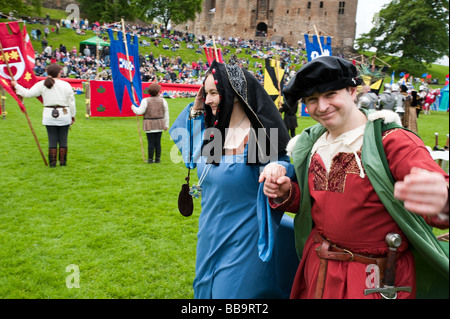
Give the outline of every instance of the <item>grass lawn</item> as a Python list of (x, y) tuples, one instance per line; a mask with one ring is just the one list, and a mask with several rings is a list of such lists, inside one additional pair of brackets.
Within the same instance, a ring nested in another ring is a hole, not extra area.
[[(25, 118), (12, 98), (8, 96), (6, 106), (8, 112), (6, 120), (0, 120), (0, 298), (81, 298), (85, 299), (98, 298), (193, 298), (192, 282), (194, 278), (197, 224), (200, 211), (200, 201), (196, 199), (194, 215), (186, 219), (177, 210), (177, 196), (187, 172), (183, 164), (172, 163), (169, 153), (174, 145), (167, 132), (162, 135), (162, 164), (143, 164), (136, 118), (84, 118), (84, 95), (76, 95), (78, 112), (77, 119), (69, 134), (68, 166), (50, 169), (44, 165)], [(419, 131), (427, 145), (434, 146), (434, 132), (444, 136), (448, 133), (449, 116), (447, 112), (434, 112), (429, 116), (420, 116)], [(41, 123), (42, 105), (35, 99), (26, 99), (25, 104), (42, 148), (47, 157), (47, 137), (45, 128)], [(171, 124), (184, 106), (193, 99), (168, 99)], [(79, 270), (79, 288), (67, 288), (66, 279), (73, 274), (66, 267), (77, 266)], [(315, 123), (312, 119), (301, 117), (297, 132)], [(197, 178), (194, 172), (191, 182), (195, 182)], [(444, 145), (445, 141), (442, 137), (439, 144)], [(143, 135), (145, 149), (147, 144)]]
[[(169, 153), (173, 145), (168, 133), (164, 133), (162, 163), (151, 165), (143, 163), (135, 118), (84, 118), (84, 96), (77, 95), (78, 117), (69, 134), (68, 166), (51, 169), (45, 166), (24, 116), (9, 96), (7, 101), (8, 119), (0, 121), (0, 171), (0, 248), (0, 298), (193, 298), (192, 284), (194, 273), (197, 220), (201, 205), (196, 201), (194, 216), (186, 219), (177, 210), (177, 196), (188, 170), (181, 165), (170, 162)], [(41, 123), (42, 107), (36, 99), (25, 99), (27, 109), (42, 148), (47, 156), (47, 139), (45, 127)], [(67, 289), (66, 279), (71, 273), (65, 271), (68, 265), (78, 265), (80, 275), (80, 289)], [(188, 100), (170, 100), (171, 122)], [(145, 148), (147, 143), (143, 135)]]

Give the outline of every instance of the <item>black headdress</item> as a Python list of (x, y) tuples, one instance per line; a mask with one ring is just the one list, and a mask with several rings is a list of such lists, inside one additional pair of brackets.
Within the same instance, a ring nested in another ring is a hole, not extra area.
[[(229, 125), (235, 99), (236, 97), (242, 104), (245, 112), (250, 121), (252, 127), (255, 131), (257, 140), (265, 137), (265, 144), (260, 140), (256, 141), (259, 146), (265, 145), (265, 156), (276, 154), (278, 158), (286, 154), (286, 146), (290, 138), (282, 118), (273, 101), (255, 77), (248, 72), (235, 65), (231, 65), (220, 63), (214, 61), (211, 65), (209, 72), (213, 75), (221, 99), (216, 116), (213, 115), (211, 109), (208, 105), (204, 104), (205, 114), (205, 120), (206, 128), (215, 128), (220, 131), (223, 145), (225, 138), (225, 130)], [(278, 139), (274, 140), (271, 136), (270, 128), (277, 128)], [(202, 149), (216, 137), (206, 136)], [(214, 154), (204, 154), (208, 156), (208, 162), (216, 162), (213, 160)], [(264, 133), (258, 135), (259, 129), (263, 129)], [(259, 163), (260, 156), (256, 156), (256, 162)]]

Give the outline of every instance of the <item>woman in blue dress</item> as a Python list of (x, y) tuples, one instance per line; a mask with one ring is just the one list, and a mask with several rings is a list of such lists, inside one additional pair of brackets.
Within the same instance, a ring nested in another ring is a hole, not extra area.
[[(201, 200), (202, 210), (199, 220), (196, 267), (196, 274), (193, 285), (195, 298), (210, 299), (288, 298), (290, 291), (293, 277), (298, 260), (295, 254), (291, 229), (285, 228), (283, 237), (278, 234), (279, 224), (283, 224), (281, 212), (271, 212), (266, 205), (267, 199), (263, 197), (258, 180), (262, 167), (270, 161), (289, 161), (285, 151), (289, 135), (278, 110), (270, 97), (256, 79), (248, 72), (234, 65), (227, 65), (214, 61), (206, 75), (206, 79), (195, 100), (182, 111), (172, 127), (171, 132), (172, 137), (181, 151), (188, 167), (193, 169), (196, 165), (199, 179), (197, 187), (201, 190)], [(179, 140), (180, 128), (188, 129), (188, 138), (183, 141)]]

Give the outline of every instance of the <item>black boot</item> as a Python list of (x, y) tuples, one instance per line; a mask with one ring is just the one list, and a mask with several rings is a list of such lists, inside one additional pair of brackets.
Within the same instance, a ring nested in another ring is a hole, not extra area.
[(154, 149), (149, 147), (148, 152), (148, 159), (147, 163), (151, 164), (154, 163), (153, 156), (154, 158)]
[(49, 166), (52, 167), (56, 167), (57, 157), (57, 149), (55, 148), (49, 148)]
[(66, 166), (67, 157), (67, 153), (68, 149), (66, 148), (61, 148), (60, 146), (59, 151), (59, 158), (60, 166)]

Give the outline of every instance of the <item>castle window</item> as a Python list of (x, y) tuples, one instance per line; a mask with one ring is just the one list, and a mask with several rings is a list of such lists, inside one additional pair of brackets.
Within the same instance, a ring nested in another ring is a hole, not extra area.
[(323, 8), (323, 1), (320, 1), (319, 7), (322, 8)]
[(209, 0), (205, 1), (205, 8), (209, 13), (213, 13), (215, 12), (216, 4), (216, 0)]
[(286, 14), (289, 14), (289, 10), (287, 10)]
[(307, 5), (307, 9), (311, 9), (311, 1), (309, 1)]
[(267, 11), (268, 5), (267, 0), (258, 0), (258, 9), (262, 11)]
[(339, 7), (338, 14), (344, 14), (345, 5), (345, 1), (340, 1), (339, 3)]

